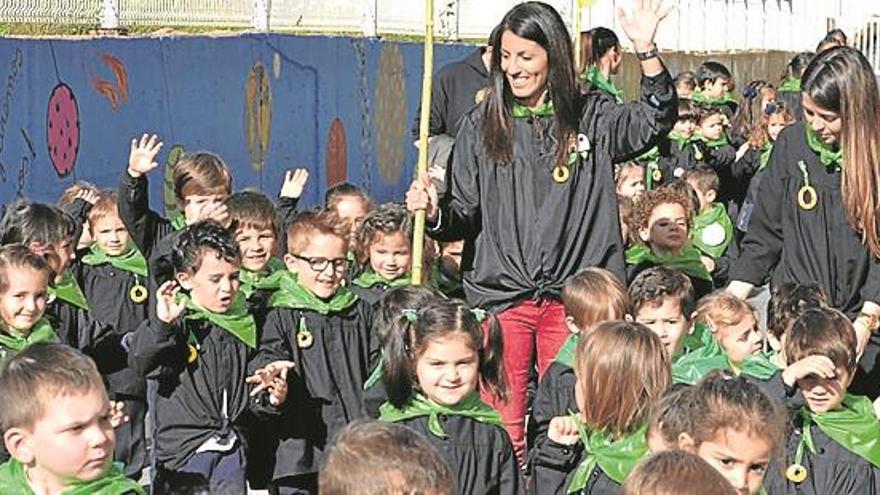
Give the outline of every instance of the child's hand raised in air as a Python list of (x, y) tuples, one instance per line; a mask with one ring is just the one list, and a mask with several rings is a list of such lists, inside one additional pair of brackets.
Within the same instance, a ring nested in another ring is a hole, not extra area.
[(836, 376), (836, 367), (832, 360), (826, 356), (820, 355), (811, 355), (789, 365), (782, 373), (782, 377), (785, 384), (790, 387), (794, 385), (797, 380), (801, 379), (813, 374), (823, 378), (831, 379)]
[(110, 421), (112, 427), (116, 428), (125, 423), (129, 422), (130, 419), (128, 415), (125, 414), (124, 409), (124, 403), (120, 401), (110, 401), (109, 421)]
[(558, 444), (567, 445), (575, 445), (580, 439), (578, 433), (577, 426), (574, 421), (570, 416), (559, 416), (551, 419), (548, 430), (548, 438)]
[(96, 203), (99, 197), (97, 191), (90, 189), (83, 189), (75, 194), (74, 199), (81, 199), (92, 205)]
[(285, 174), (284, 182), (283, 182), (279, 196), (283, 198), (297, 199), (301, 197), (309, 177), (308, 169), (300, 168), (294, 171), (288, 170)]
[(159, 287), (157, 294), (156, 309), (158, 319), (165, 323), (171, 323), (177, 320), (181, 315), (185, 308), (185, 304), (176, 300), (176, 296), (180, 289), (177, 283), (173, 281), (167, 281)]
[(229, 209), (225, 202), (211, 202), (203, 205), (198, 211), (193, 219), (187, 219), (187, 224), (189, 225), (206, 220), (212, 220), (225, 227), (229, 226), (231, 219)]
[(269, 392), (269, 401), (272, 406), (279, 406), (285, 402), (287, 394), (287, 378), (288, 370), (296, 366), (292, 361), (282, 361), (273, 362), (262, 368), (255, 371), (254, 374), (246, 379), (246, 383), (258, 385), (249, 393), (251, 397), (255, 396), (263, 391)]
[(153, 135), (143, 134), (140, 140), (132, 139), (129, 159), (128, 170), (129, 175), (133, 177), (139, 177), (150, 172), (159, 166), (155, 159), (164, 143), (158, 141), (158, 135)]

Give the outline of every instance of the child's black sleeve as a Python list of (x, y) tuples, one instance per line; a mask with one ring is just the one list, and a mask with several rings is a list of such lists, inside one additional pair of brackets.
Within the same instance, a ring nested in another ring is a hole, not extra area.
[(149, 208), (148, 191), (148, 182), (146, 176), (133, 177), (126, 171), (122, 176), (118, 194), (118, 211), (121, 219), (133, 241), (144, 256), (149, 257), (158, 240), (169, 232), (173, 230), (170, 223)]
[(83, 229), (83, 225), (88, 219), (88, 215), (93, 205), (81, 198), (76, 198), (64, 208), (64, 212), (72, 218), (75, 224), (74, 231), (72, 237), (72, 242), (76, 245), (81, 237)]
[(577, 468), (582, 456), (583, 450), (582, 444), (570, 445), (563, 445), (547, 438), (547, 441), (535, 446), (532, 461), (532, 478), (529, 493), (536, 495), (555, 494), (567, 494), (567, 483), (568, 475)]
[(291, 224), (297, 213), (297, 209), (300, 198), (279, 197), (276, 204), (277, 218), (282, 232), (286, 232), (287, 227)]
[(288, 337), (289, 332), (293, 332), (295, 327), (290, 326), (290, 322), (287, 322), (288, 318), (284, 318), (284, 310), (279, 309), (269, 311), (261, 328), (258, 348), (249, 365), (249, 373), (253, 373), (257, 369), (264, 367), (274, 361), (284, 360), (297, 362), (296, 356), (292, 349), (291, 343)]
[(640, 101), (604, 107), (602, 112), (608, 114), (602, 118), (610, 128), (609, 134), (613, 161), (617, 162), (644, 151), (654, 144), (658, 136), (665, 136), (673, 127), (677, 118), (677, 97), (672, 79), (665, 67), (661, 73), (653, 76), (642, 76)]
[(190, 352), (187, 343), (187, 336), (182, 326), (178, 323), (168, 324), (152, 318), (144, 323), (128, 338), (129, 354), (128, 362), (131, 368), (143, 376), (149, 376), (153, 377), (177, 375), (185, 366)]

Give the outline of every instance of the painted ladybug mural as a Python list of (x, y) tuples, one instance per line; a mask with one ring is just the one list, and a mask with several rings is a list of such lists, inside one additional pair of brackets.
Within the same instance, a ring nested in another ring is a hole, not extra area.
[(79, 146), (79, 126), (78, 109), (75, 97), (70, 87), (64, 83), (60, 83), (52, 90), (49, 100), (47, 111), (47, 143), (49, 156), (53, 166), (59, 177), (66, 177), (74, 169)]

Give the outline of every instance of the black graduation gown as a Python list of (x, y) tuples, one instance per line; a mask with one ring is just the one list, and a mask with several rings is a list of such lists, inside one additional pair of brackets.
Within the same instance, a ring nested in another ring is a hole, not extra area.
[[(549, 438), (535, 447), (533, 455), (533, 464), (532, 477), (528, 493), (536, 495), (566, 495), (572, 479), (584, 457), (584, 447), (582, 443), (571, 446), (559, 444)], [(579, 493), (587, 495), (616, 495), (620, 493), (620, 485), (611, 478), (597, 465), (588, 480), (587, 487)]]
[(59, 342), (79, 350), (93, 359), (100, 373), (104, 374), (113, 369), (114, 361), (106, 350), (114, 346), (113, 328), (103, 322), (96, 319), (88, 312), (68, 302), (56, 298), (46, 304), (45, 316), (58, 336)]
[[(861, 241), (860, 235), (851, 227), (842, 203), (840, 187), (841, 172), (828, 170), (806, 143), (804, 124), (798, 123), (783, 130), (776, 142), (767, 167), (758, 187), (756, 201), (741, 248), (742, 254), (732, 266), (730, 279), (744, 281), (759, 286), (771, 279), (773, 284), (792, 282), (802, 284), (817, 283), (826, 291), (830, 304), (851, 316), (859, 312), (865, 300), (880, 302), (880, 264)], [(807, 165), (810, 183), (818, 193), (818, 202), (813, 210), (804, 210), (798, 206), (797, 195), (803, 184), (803, 176), (797, 165), (801, 160)]]
[[(485, 48), (478, 48), (465, 58), (442, 67), (433, 78), (433, 84), (429, 125), (429, 136), (444, 134), (454, 137), (457, 135), (462, 118), (477, 104), (476, 96), (480, 90), (487, 86), (489, 74), (482, 60)], [(420, 109), (416, 114), (411, 133), (413, 140), (419, 140)]]
[(528, 432), (529, 442), (533, 449), (540, 443), (547, 442), (547, 431), (551, 420), (555, 417), (567, 415), (572, 411), (578, 411), (574, 393), (576, 377), (573, 369), (561, 363), (554, 361), (547, 369), (537, 388), (533, 402), (529, 421)]
[[(250, 400), (249, 387), (245, 381), (248, 371), (248, 362), (253, 353), (245, 344), (227, 331), (204, 320), (186, 320), (185, 325), (178, 323), (171, 325), (152, 320), (143, 323), (131, 338), (129, 360), (131, 367), (141, 374), (158, 380), (158, 391), (155, 406), (156, 415), (154, 453), (156, 461), (167, 470), (180, 470), (202, 444), (213, 436), (236, 432), (240, 441), (245, 442), (240, 427), (249, 420), (248, 411), (264, 416), (271, 415), (275, 409), (268, 405), (266, 394)], [(189, 351), (188, 339), (191, 332), (199, 343), (198, 357), (194, 363), (188, 363)]]
[(151, 298), (157, 287), (173, 277), (173, 270), (170, 259), (171, 250), (176, 243), (176, 236), (168, 240), (169, 235), (177, 232), (173, 227), (170, 221), (149, 208), (148, 199), (148, 182), (146, 174), (135, 178), (124, 172), (118, 191), (118, 213), (132, 240), (141, 252), (148, 260), (151, 284), (150, 288)]
[(495, 163), (486, 153), (481, 130), (486, 104), (479, 105), (466, 116), (457, 136), (448, 192), (440, 204), (439, 224), (432, 226), (430, 234), (440, 240), (466, 239), (462, 265), (464, 290), (470, 305), (498, 312), (526, 298), (559, 297), (565, 280), (582, 268), (590, 266), (605, 267), (624, 279), (623, 252), (612, 164), (622, 158), (642, 150), (671, 129), (676, 117), (677, 99), (669, 72), (665, 71), (655, 76), (642, 78), (640, 101), (621, 105), (598, 105), (601, 100), (589, 94), (585, 96), (579, 130), (589, 141), (591, 150), (571, 167), (571, 176), (565, 183), (557, 184), (552, 177), (555, 160), (554, 117), (513, 118), (514, 151), (511, 164)]
[(472, 418), (454, 415), (440, 415), (439, 419), (447, 438), (439, 438), (429, 431), (427, 415), (397, 422), (416, 431), (429, 441), (440, 453), (450, 466), (455, 480), (455, 493), (463, 495), (481, 495), (485, 494), (516, 495), (525, 493), (524, 485), (508, 434), (504, 429), (493, 425), (482, 423)]
[[(296, 363), (295, 373), (288, 374), (288, 398), (274, 427), (277, 442), (273, 479), (316, 473), (321, 463), (325, 451), (337, 432), (354, 420), (368, 417), (364, 404), (363, 385), (372, 369), (371, 357), (370, 306), (365, 302), (359, 301), (342, 312), (323, 315), (315, 311), (275, 308), (268, 313), (262, 331), (258, 354), (251, 367), (258, 367), (277, 360), (291, 360)], [(312, 336), (311, 346), (298, 347), (297, 334), (301, 317), (305, 318), (307, 328)]]

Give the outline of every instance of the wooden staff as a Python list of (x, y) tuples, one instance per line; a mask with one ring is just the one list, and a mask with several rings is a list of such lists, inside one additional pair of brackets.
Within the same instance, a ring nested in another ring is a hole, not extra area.
[[(419, 151), (416, 175), (417, 179), (427, 174), (428, 166), (428, 137), (432, 90), (433, 54), (433, 0), (425, 0), (425, 27), (424, 50), (424, 64), (420, 120), (419, 145)], [(423, 280), (422, 270), (423, 264), (426, 212), (423, 208), (415, 213), (415, 223), (413, 233), (413, 240), (411, 267), (412, 285), (420, 285)]]

